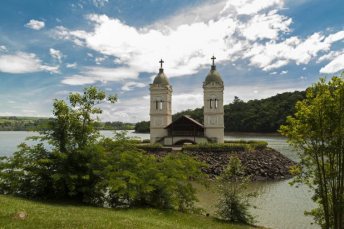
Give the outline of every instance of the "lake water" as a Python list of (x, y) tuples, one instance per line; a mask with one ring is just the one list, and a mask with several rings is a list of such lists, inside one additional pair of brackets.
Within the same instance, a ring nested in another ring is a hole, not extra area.
[[(284, 180), (280, 181), (270, 181), (252, 182), (249, 189), (258, 190), (261, 194), (253, 201), (257, 208), (251, 210), (258, 221), (257, 225), (261, 225), (269, 228), (284, 229), (305, 229), (320, 228), (312, 224), (312, 219), (303, 215), (303, 211), (312, 209), (316, 206), (311, 200), (312, 194), (305, 185), (301, 185), (297, 188), (293, 187), (288, 184), (289, 180)], [(248, 140), (259, 140), (268, 142), (268, 146), (277, 150), (287, 157), (295, 161), (299, 160), (297, 156), (286, 142), (286, 138), (279, 136), (226, 136), (225, 140), (237, 140), (241, 139)], [(17, 150), (17, 145), (24, 141), (26, 137), (36, 135), (38, 133), (21, 131), (8, 131), (0, 132), (0, 156), (9, 156)], [(217, 195), (207, 189), (199, 193), (200, 202), (198, 205), (204, 208), (208, 213), (213, 214), (215, 211), (214, 205), (216, 205)], [(136, 134), (131, 131), (127, 133), (129, 136), (138, 137), (142, 139), (149, 139), (149, 134)], [(113, 131), (101, 131), (101, 134), (107, 137), (113, 137)], [(29, 141), (28, 145), (35, 144), (35, 142)]]

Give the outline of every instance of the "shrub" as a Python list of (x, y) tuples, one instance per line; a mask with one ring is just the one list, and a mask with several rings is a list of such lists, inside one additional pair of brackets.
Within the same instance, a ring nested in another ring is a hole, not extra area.
[(249, 213), (248, 209), (251, 205), (249, 200), (254, 196), (256, 196), (256, 193), (250, 192), (245, 191), (250, 180), (250, 176), (244, 178), (245, 169), (237, 155), (232, 155), (230, 159), (228, 166), (224, 169), (222, 173), (217, 179), (217, 183), (218, 191), (221, 196), (218, 203), (216, 207), (218, 208), (217, 213), (221, 218), (227, 221), (240, 221), (246, 223), (254, 223), (254, 217)]
[(266, 148), (267, 144), (267, 142), (249, 141), (245, 142), (241, 141), (238, 142), (232, 141), (232, 143), (202, 143), (195, 145), (185, 145), (183, 146), (183, 150), (193, 151), (204, 152), (213, 152), (234, 151), (244, 151), (248, 149), (252, 150), (258, 149), (262, 149)]

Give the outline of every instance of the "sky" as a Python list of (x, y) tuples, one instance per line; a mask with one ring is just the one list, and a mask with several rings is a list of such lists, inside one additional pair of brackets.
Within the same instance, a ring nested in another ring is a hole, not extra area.
[(96, 86), (109, 94), (118, 94), (119, 102), (112, 104), (104, 101), (101, 106), (103, 113), (101, 117), (103, 121), (120, 121), (133, 123), (149, 119), (149, 87), (160, 68), (160, 59), (164, 60), (164, 71), (173, 87), (173, 113), (203, 106), (203, 82), (210, 69), (212, 55), (216, 57), (215, 63), (225, 85), (224, 104), (230, 104), (236, 96), (245, 101), (270, 97), (280, 93), (306, 89), (323, 76), (339, 75), (344, 69), (344, 1), (340, 0), (179, 0), (42, 0), (2, 0), (0, 10), (0, 116), (28, 116), (51, 117), (53, 99), (67, 99), (69, 93), (82, 92), (84, 87)]

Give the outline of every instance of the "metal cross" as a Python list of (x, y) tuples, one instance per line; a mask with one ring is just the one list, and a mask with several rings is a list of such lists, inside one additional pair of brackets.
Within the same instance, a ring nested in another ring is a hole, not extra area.
[(162, 66), (164, 62), (162, 59), (158, 62), (161, 64), (161, 68), (162, 70)]
[(216, 57), (213, 56), (211, 59), (213, 60), (213, 66), (215, 66), (215, 61)]

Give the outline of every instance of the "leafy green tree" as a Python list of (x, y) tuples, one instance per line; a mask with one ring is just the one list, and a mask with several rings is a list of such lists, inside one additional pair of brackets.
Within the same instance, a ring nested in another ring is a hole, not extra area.
[(245, 177), (245, 168), (236, 154), (230, 157), (228, 166), (224, 169), (221, 175), (217, 178), (218, 186), (218, 192), (220, 193), (220, 197), (219, 201), (217, 205), (218, 210), (217, 212), (221, 218), (227, 221), (240, 221), (246, 223), (254, 223), (254, 217), (250, 214), (249, 209), (252, 205), (251, 206), (250, 199), (257, 194), (253, 192), (247, 192), (246, 190), (250, 180), (250, 176)]
[[(31, 198), (71, 197), (82, 199), (92, 198), (95, 184), (98, 182), (99, 176), (95, 175), (92, 171), (102, 166), (102, 162), (101, 158), (104, 153), (101, 148), (97, 145), (98, 132), (95, 128), (98, 122), (96, 115), (102, 112), (97, 106), (105, 100), (105, 93), (95, 87), (84, 88), (84, 92), (82, 95), (77, 93), (69, 95), (69, 106), (64, 100), (55, 100), (53, 104), (53, 113), (56, 118), (44, 124), (40, 131), (40, 136), (30, 137), (29, 139), (39, 140), (43, 142), (47, 142), (51, 147), (51, 149), (45, 148), (44, 144), (40, 143), (31, 147), (24, 143), (19, 146), (19, 151), (14, 153), (13, 157), (3, 159), (0, 163), (0, 192), (13, 194)], [(113, 95), (109, 95), (108, 100), (113, 103), (117, 101), (117, 97)]]
[(288, 125), (280, 127), (280, 132), (289, 138), (289, 143), (296, 148), (301, 159), (299, 167), (294, 167), (293, 171), (296, 175), (293, 183), (304, 183), (314, 190), (313, 200), (318, 204), (317, 208), (305, 214), (313, 216), (315, 221), (323, 228), (343, 228), (344, 222), (343, 215), (344, 217), (344, 87), (343, 72), (341, 77), (334, 76), (328, 83), (325, 78), (320, 78), (319, 82), (315, 84), (307, 90), (307, 98), (297, 103), (295, 117), (288, 116), (287, 121)]
[(107, 166), (100, 170), (99, 174), (102, 178), (97, 187), (100, 193), (107, 193), (105, 202), (114, 207), (125, 206), (144, 206), (146, 205), (158, 208), (171, 209), (175, 209), (181, 211), (194, 211), (198, 209), (194, 207), (194, 202), (198, 200), (196, 196), (196, 190), (193, 186), (193, 183), (207, 184), (206, 179), (206, 175), (201, 171), (200, 167), (206, 165), (197, 161), (185, 154), (181, 153), (174, 153), (162, 158), (158, 158), (154, 155), (148, 154), (138, 148), (133, 144), (131, 139), (122, 134), (117, 134), (115, 140), (105, 137), (101, 142), (107, 153)]

